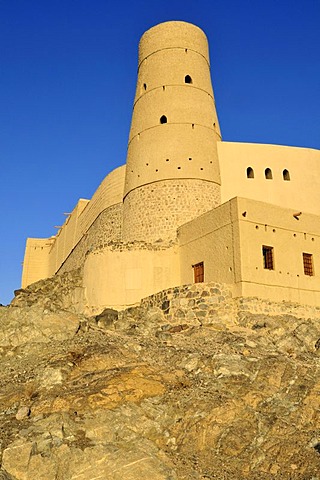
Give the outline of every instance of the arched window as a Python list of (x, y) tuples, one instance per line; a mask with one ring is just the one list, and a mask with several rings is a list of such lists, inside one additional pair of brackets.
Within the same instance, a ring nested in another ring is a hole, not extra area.
[(185, 83), (190, 84), (194, 83), (192, 81), (192, 79), (190, 75), (186, 75), (185, 78)]
[(265, 171), (265, 178), (268, 179), (273, 179), (273, 177), (272, 172), (270, 168), (266, 168)]
[(283, 180), (288, 181), (290, 181), (290, 174), (288, 170), (286, 169), (284, 169), (283, 172)]
[(254, 170), (250, 167), (248, 167), (247, 170), (247, 178), (254, 178)]
[(167, 123), (167, 117), (164, 115), (162, 115), (160, 119), (160, 123), (163, 124)]

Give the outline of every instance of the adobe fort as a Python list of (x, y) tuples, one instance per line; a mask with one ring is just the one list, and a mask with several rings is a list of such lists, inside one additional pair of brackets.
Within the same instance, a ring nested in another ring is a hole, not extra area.
[(202, 30), (189, 23), (174, 21), (154, 26), (142, 36), (139, 47), (138, 74), (126, 164), (107, 174), (90, 201), (81, 198), (55, 237), (43, 239), (28, 238), (26, 246), (22, 280), (23, 287), (44, 278), (81, 269), (85, 308), (95, 311), (108, 307), (120, 309), (137, 303), (143, 298), (169, 288), (195, 282), (219, 282), (228, 285), (233, 297), (256, 297), (277, 302), (284, 300), (313, 306), (320, 305), (320, 150), (283, 146), (226, 142), (222, 141), (211, 82), (207, 39)]

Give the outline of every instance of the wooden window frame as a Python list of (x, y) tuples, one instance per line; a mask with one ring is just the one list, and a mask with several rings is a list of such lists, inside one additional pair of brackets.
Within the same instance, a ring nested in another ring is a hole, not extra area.
[(193, 265), (192, 266), (194, 274), (194, 283), (203, 283), (204, 281), (204, 263), (203, 261)]
[(303, 261), (304, 275), (310, 276), (314, 276), (313, 256), (313, 255), (309, 253), (304, 252), (302, 253)]
[(262, 247), (263, 261), (263, 265), (264, 269), (270, 270), (274, 270), (274, 248), (271, 246), (263, 245)]

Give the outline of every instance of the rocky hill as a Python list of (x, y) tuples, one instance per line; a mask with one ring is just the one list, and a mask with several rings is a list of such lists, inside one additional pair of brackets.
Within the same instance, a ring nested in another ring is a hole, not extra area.
[[(281, 479), (320, 480), (320, 316), (297, 315), (285, 304), (277, 314), (247, 311), (231, 315), (221, 307), (227, 296), (216, 288), (203, 286), (200, 294), (190, 289), (172, 315), (167, 298), (157, 305), (142, 301), (142, 306), (119, 312), (110, 309), (95, 317), (89, 317), (77, 312), (66, 302), (50, 302), (50, 287), (44, 292), (43, 284), (39, 292), (19, 292), (12, 306), (0, 308), (0, 337), (1, 373), (0, 380), (1, 480), (185, 480), (223, 479), (230, 480), (260, 480)], [(177, 292), (173, 308), (182, 292)], [(200, 305), (216, 305), (209, 309)]]

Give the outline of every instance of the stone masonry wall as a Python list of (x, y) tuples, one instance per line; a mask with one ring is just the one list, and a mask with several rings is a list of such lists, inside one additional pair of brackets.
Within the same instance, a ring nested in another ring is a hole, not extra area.
[(141, 309), (156, 308), (161, 309), (165, 314), (169, 322), (177, 323), (214, 324), (226, 324), (231, 323), (241, 325), (241, 319), (248, 314), (277, 316), (284, 315), (291, 315), (297, 318), (310, 319), (320, 319), (320, 307), (316, 307), (290, 302), (274, 302), (254, 297), (243, 298), (245, 297), (232, 298), (232, 287), (225, 284), (211, 282), (209, 283), (200, 283), (185, 285), (168, 289), (143, 299), (140, 305)]
[(175, 238), (177, 227), (212, 209), (220, 204), (220, 186), (214, 183), (202, 180), (188, 179), (175, 179), (156, 182), (138, 188), (130, 192), (126, 197), (124, 201), (123, 219), (123, 241), (140, 240), (144, 240), (148, 242), (152, 242), (160, 239), (165, 240)]
[(122, 203), (119, 203), (104, 210), (93, 223), (72, 251), (60, 268), (57, 273), (61, 274), (78, 268), (83, 266), (86, 254), (102, 245), (112, 241), (116, 242), (121, 240), (122, 205)]

